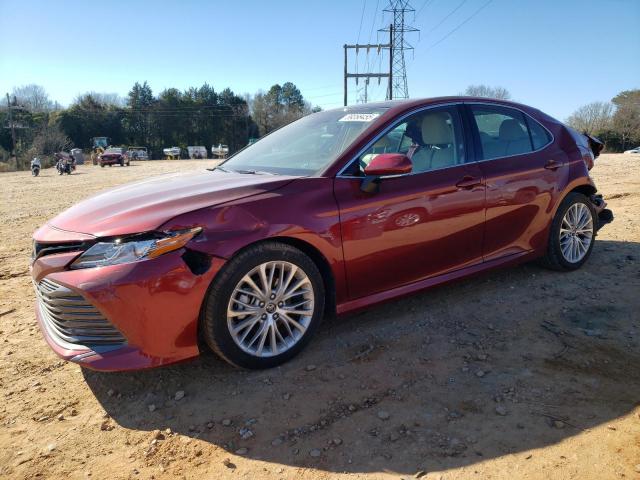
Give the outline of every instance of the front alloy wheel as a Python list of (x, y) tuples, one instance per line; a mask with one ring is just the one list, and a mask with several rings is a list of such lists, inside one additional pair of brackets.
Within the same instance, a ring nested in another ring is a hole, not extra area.
[(260, 264), (245, 275), (235, 287), (227, 308), (227, 324), (233, 340), (244, 352), (257, 357), (270, 357), (283, 353), (295, 345), (304, 335), (311, 321), (314, 310), (314, 294), (310, 279), (302, 269), (289, 262), (270, 261)]
[(307, 343), (319, 325), (324, 311), (324, 284), (317, 266), (309, 257), (299, 250), (287, 244), (269, 242), (250, 247), (233, 258), (216, 277), (205, 300), (200, 326), (202, 335), (209, 346), (224, 359), (237, 366), (257, 369), (274, 367), (295, 356)]

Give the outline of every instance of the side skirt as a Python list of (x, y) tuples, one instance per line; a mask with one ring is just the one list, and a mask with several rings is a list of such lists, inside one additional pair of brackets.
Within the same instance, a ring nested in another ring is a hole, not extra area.
[(405, 285), (389, 290), (377, 293), (342, 303), (337, 306), (337, 311), (338, 315), (350, 313), (378, 304), (398, 299), (418, 292), (433, 287), (478, 274), (492, 269), (516, 265), (539, 257), (541, 253), (534, 251), (529, 252), (523, 252), (492, 260), (465, 268)]

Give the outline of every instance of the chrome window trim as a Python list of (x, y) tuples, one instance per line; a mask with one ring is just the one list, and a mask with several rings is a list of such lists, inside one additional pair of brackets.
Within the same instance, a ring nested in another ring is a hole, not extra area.
[[(464, 102), (458, 101), (456, 102), (450, 102), (441, 104), (418, 107), (404, 114), (396, 119), (390, 126), (375, 137), (362, 148), (358, 152), (354, 157), (349, 160), (337, 174), (335, 178), (361, 179), (365, 178), (364, 176), (348, 175), (344, 175), (343, 172), (349, 168), (351, 164), (355, 162), (361, 156), (379, 140), (388, 133), (400, 124), (403, 120), (412, 115), (424, 111), (438, 108), (462, 105)], [(421, 172), (413, 172), (405, 174), (383, 176), (379, 178), (394, 178), (418, 175), (460, 166), (474, 162), (466, 162), (459, 164)], [(465, 155), (467, 154), (465, 150)]]
[[(518, 111), (542, 127), (550, 136), (551, 140), (541, 148), (527, 152), (491, 158), (489, 159), (479, 159), (475, 160), (475, 163), (488, 162), (503, 159), (540, 152), (555, 142), (555, 137), (549, 129), (523, 110), (516, 107), (503, 105), (498, 103), (484, 102), (472, 101), (474, 102), (461, 102), (465, 105), (471, 106), (476, 105), (483, 105), (504, 108)], [(530, 130), (528, 124), (526, 130)], [(473, 117), (473, 112), (470, 113)]]
[[(509, 155), (487, 159), (477, 159), (465, 162), (458, 165), (450, 166), (419, 172), (397, 175), (384, 176), (380, 178), (393, 178), (417, 175), (456, 167), (467, 164), (486, 162), (541, 152), (555, 142), (555, 137), (551, 131), (544, 125), (529, 114), (516, 106), (506, 105), (499, 103), (476, 101), (455, 101), (436, 105), (432, 105), (416, 108), (398, 118), (390, 127), (386, 129), (369, 142), (351, 159), (347, 162), (343, 168), (337, 173), (336, 178), (346, 178), (351, 179), (356, 178), (360, 179), (364, 178), (363, 176), (349, 175), (343, 175), (344, 171), (382, 137), (388, 133), (407, 117), (426, 110), (444, 107), (462, 105), (472, 106), (475, 105), (482, 105), (510, 109), (518, 111), (542, 127), (549, 135), (551, 139), (548, 143), (538, 149), (523, 153)], [(530, 130), (528, 124), (526, 129)]]

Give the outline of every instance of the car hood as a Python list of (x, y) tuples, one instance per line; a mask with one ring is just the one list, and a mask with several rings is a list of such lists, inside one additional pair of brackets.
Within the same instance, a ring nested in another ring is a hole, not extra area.
[(49, 225), (57, 229), (100, 237), (129, 234), (154, 230), (177, 215), (277, 189), (292, 181), (296, 177), (260, 174), (240, 174), (223, 172), (219, 170), (162, 175), (111, 189), (84, 200), (65, 211), (50, 221)]

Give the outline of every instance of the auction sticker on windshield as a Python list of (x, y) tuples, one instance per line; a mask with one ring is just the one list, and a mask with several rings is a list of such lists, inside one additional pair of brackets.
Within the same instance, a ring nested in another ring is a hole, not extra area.
[(338, 120), (341, 122), (370, 122), (381, 115), (378, 113), (352, 113), (346, 115)]

